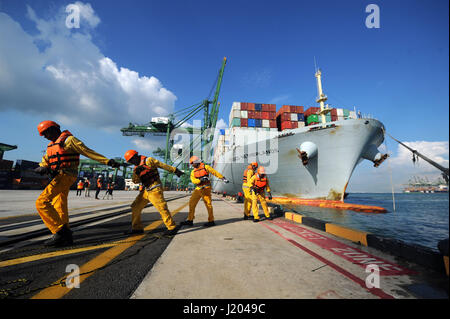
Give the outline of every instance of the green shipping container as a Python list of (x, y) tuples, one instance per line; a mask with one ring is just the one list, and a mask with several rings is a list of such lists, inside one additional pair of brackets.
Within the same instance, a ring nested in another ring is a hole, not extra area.
[(319, 122), (319, 116), (315, 114), (311, 115), (310, 114), (307, 118), (307, 124), (309, 124), (313, 122)]
[(331, 115), (326, 115), (326, 122), (331, 122)]
[(343, 113), (344, 117), (348, 117), (350, 113), (350, 111), (346, 109), (343, 109)]
[(231, 127), (240, 127), (241, 125), (241, 119), (239, 118), (233, 118), (231, 125)]

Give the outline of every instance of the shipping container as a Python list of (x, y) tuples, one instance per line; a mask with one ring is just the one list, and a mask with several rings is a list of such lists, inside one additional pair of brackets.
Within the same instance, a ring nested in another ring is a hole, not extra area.
[(262, 119), (262, 112), (260, 111), (256, 111), (255, 109), (255, 119)]
[(297, 113), (290, 113), (290, 120), (293, 121), (298, 121), (298, 117)]
[(262, 120), (260, 119), (255, 119), (255, 127), (262, 127)]
[(248, 118), (251, 119), (255, 119), (255, 111), (248, 111)]
[(269, 110), (269, 105), (267, 104), (261, 104), (261, 111), (264, 112), (268, 112)]
[(244, 110), (241, 110), (240, 113), (240, 117), (245, 119), (248, 118), (248, 111)]
[(241, 102), (240, 105), (240, 109), (243, 110), (248, 110), (248, 103), (244, 102)]
[(270, 128), (277, 128), (277, 121), (275, 120), (269, 120), (270, 126)]
[(297, 120), (299, 121), (303, 121), (304, 122), (305, 121), (304, 114), (302, 113), (298, 113), (297, 116)]
[(261, 114), (261, 118), (265, 120), (269, 120), (270, 118), (270, 113), (268, 112), (262, 111)]
[(253, 103), (247, 103), (247, 110), (250, 110), (255, 111), (255, 104)]
[(262, 104), (256, 103), (254, 104), (255, 110), (256, 111), (261, 111), (262, 109)]
[(233, 127), (240, 127), (241, 123), (241, 119), (239, 118), (233, 118), (230, 126)]
[(240, 126), (243, 127), (247, 127), (248, 125), (248, 119), (244, 118), (242, 118), (240, 119), (241, 123)]
[(267, 119), (263, 119), (262, 122), (262, 127), (266, 128), (270, 128), (270, 121)]
[(313, 114), (318, 114), (316, 113), (320, 112), (320, 107), (309, 107), (304, 113), (304, 114), (306, 117)]
[(294, 129), (298, 128), (298, 123), (296, 120), (295, 122), (291, 122), (291, 128)]
[(220, 135), (224, 137), (225, 137), (225, 129), (220, 129)]
[(282, 131), (286, 129), (291, 129), (291, 122), (289, 121), (282, 121), (281, 124), (281, 129)]
[(276, 112), (270, 111), (269, 114), (269, 120), (275, 120), (276, 118)]
[(304, 127), (305, 126), (305, 122), (297, 122), (298, 124), (299, 129), (300, 127)]
[(331, 115), (331, 121), (333, 122), (338, 120), (338, 116), (336, 115)]
[(253, 118), (248, 118), (248, 122), (247, 122), (248, 124), (249, 129), (251, 127), (255, 127), (255, 119)]
[(309, 124), (313, 122), (319, 122), (319, 116), (315, 114), (310, 114), (312, 115), (307, 116), (307, 123)]

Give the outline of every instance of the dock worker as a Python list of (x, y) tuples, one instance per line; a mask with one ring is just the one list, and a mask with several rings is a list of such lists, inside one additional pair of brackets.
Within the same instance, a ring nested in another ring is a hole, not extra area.
[(95, 199), (98, 199), (99, 200), (98, 196), (102, 188), (103, 182), (103, 176), (101, 175), (99, 176), (98, 177), (96, 183), (96, 190)]
[(43, 244), (47, 246), (62, 246), (73, 244), (72, 232), (69, 227), (68, 194), (71, 186), (77, 179), (80, 154), (106, 165), (119, 168), (120, 164), (111, 159), (109, 159), (85, 146), (84, 143), (75, 137), (67, 130), (61, 132), (60, 125), (52, 121), (42, 121), (37, 127), (39, 134), (50, 141), (47, 147), (46, 153), (35, 172), (42, 175), (47, 174), (51, 174), (52, 180), (36, 200), (36, 207), (38, 212), (44, 223), (54, 236)]
[(103, 196), (103, 200), (106, 196), (108, 200), (111, 195), (111, 199), (113, 199), (113, 194), (112, 194), (114, 189), (115, 183), (113, 182), (108, 182), (107, 185), (107, 187), (105, 195)]
[(81, 178), (77, 184), (77, 191), (76, 196), (81, 196), (82, 192), (84, 188), (84, 183), (82, 179)]
[(166, 234), (168, 235), (172, 235), (176, 233), (176, 224), (171, 215), (163, 195), (162, 182), (161, 184), (158, 168), (161, 168), (180, 177), (184, 173), (176, 168), (161, 162), (154, 158), (139, 155), (137, 151), (133, 150), (129, 150), (125, 153), (124, 157), (127, 162), (135, 165), (132, 178), (132, 182), (136, 184), (142, 183), (143, 187), (134, 201), (131, 206), (132, 210), (132, 226), (131, 231), (127, 232), (129, 234), (143, 233), (143, 226), (141, 220), (141, 212), (150, 201), (157, 210), (158, 210), (167, 229)]
[(268, 197), (270, 201), (272, 198), (271, 189), (270, 191), (269, 182), (264, 167), (260, 166), (258, 169), (256, 174), (252, 176), (249, 182), (251, 192), (252, 200), (252, 209), (254, 218), (253, 221), (258, 223), (260, 220), (259, 216), (258, 203), (258, 199), (261, 204), (266, 218), (271, 220), (274, 218), (270, 214), (268, 208), (265, 198), (265, 191), (267, 191), (269, 196)]
[(193, 226), (193, 222), (195, 215), (195, 209), (198, 202), (202, 197), (205, 204), (206, 208), (208, 212), (208, 222), (202, 226), (209, 227), (215, 225), (213, 211), (211, 193), (211, 187), (210, 174), (222, 180), (223, 182), (227, 183), (229, 182), (225, 177), (208, 165), (202, 163), (200, 159), (196, 156), (192, 156), (190, 159), (190, 163), (194, 168), (191, 173), (190, 177), (192, 182), (196, 186), (190, 198), (189, 205), (189, 213), (187, 219), (180, 224), (182, 225)]
[(86, 178), (84, 182), (85, 196), (86, 197), (90, 197), (90, 182), (88, 178)]
[(249, 183), (250, 180), (255, 173), (258, 167), (258, 163), (256, 162), (252, 162), (245, 170), (243, 174), (243, 182), (242, 187), (244, 194), (244, 220), (245, 220), (249, 219), (252, 206), (252, 197), (250, 192), (250, 188), (251, 186)]

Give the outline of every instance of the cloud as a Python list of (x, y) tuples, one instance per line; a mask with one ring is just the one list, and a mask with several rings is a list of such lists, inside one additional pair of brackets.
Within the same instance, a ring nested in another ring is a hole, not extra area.
[(21, 26), (8, 15), (0, 12), (0, 77), (0, 111), (13, 110), (39, 115), (36, 120), (53, 119), (61, 121), (64, 125), (83, 124), (88, 126), (114, 130), (125, 126), (130, 122), (140, 123), (148, 121), (152, 116), (163, 116), (173, 111), (176, 96), (155, 77), (141, 75), (137, 72), (118, 65), (113, 59), (104, 55), (92, 40), (92, 31), (101, 21), (90, 5), (78, 1), (74, 4), (80, 7), (80, 29), (68, 29), (64, 23), (67, 15), (63, 6), (53, 18), (46, 20), (39, 18), (31, 7), (27, 7), (27, 16), (35, 25), (38, 32), (34, 35), (25, 32)]
[(223, 120), (222, 118), (218, 120), (216, 124), (216, 129), (226, 129), (228, 128), (228, 124), (226, 123), (224, 119)]

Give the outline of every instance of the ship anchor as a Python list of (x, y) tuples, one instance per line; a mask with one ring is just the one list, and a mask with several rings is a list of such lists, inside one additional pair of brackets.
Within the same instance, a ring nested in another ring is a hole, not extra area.
[(383, 161), (389, 157), (389, 154), (384, 154), (380, 159), (375, 161), (374, 163), (374, 167), (378, 167)]

